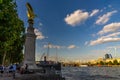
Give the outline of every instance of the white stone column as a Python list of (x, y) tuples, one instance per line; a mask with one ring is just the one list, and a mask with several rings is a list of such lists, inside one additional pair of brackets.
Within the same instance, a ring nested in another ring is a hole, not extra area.
[(37, 67), (35, 61), (35, 46), (36, 40), (36, 36), (34, 32), (33, 24), (33, 20), (31, 19), (32, 20), (28, 20), (29, 26), (27, 30), (26, 36), (25, 47), (24, 56), (24, 60), (23, 65), (28, 64), (28, 69), (36, 69)]

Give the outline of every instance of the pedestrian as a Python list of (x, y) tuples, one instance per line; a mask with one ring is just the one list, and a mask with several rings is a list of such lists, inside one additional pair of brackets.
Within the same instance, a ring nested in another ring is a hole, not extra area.
[(2, 65), (0, 65), (0, 73), (1, 73), (0, 75), (2, 78), (4, 70), (4, 66)]
[(9, 75), (9, 66), (5, 66), (5, 71), (7, 75), (8, 77)]
[(13, 72), (12, 70), (13, 75), (13, 79), (15, 79), (15, 75), (16, 69), (16, 64), (11, 65), (13, 66)]
[(25, 73), (28, 73), (28, 64), (25, 64)]
[(20, 71), (21, 74), (25, 73), (24, 72), (25, 67), (23, 66), (21, 66)]

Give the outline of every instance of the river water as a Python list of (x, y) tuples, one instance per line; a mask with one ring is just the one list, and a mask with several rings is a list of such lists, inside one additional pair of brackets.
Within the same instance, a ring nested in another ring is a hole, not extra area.
[(62, 74), (64, 78), (65, 76), (66, 80), (120, 80), (120, 67), (63, 67), (62, 70)]

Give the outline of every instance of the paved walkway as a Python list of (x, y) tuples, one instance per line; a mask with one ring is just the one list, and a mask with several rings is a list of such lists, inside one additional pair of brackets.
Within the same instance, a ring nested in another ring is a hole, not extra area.
[(3, 73), (1, 74), (0, 72), (0, 80), (14, 80), (12, 74), (13, 73)]

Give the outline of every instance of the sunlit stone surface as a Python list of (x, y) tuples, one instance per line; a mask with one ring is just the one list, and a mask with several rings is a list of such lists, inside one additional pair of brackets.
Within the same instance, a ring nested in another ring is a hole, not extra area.
[(28, 64), (28, 69), (36, 69), (37, 67), (35, 63), (35, 41), (36, 43), (35, 39), (36, 41), (36, 36), (34, 32), (33, 24), (33, 20), (28, 20), (29, 26), (27, 29), (26, 37), (25, 46), (24, 59), (24, 63), (23, 61), (24, 66), (26, 64)]

